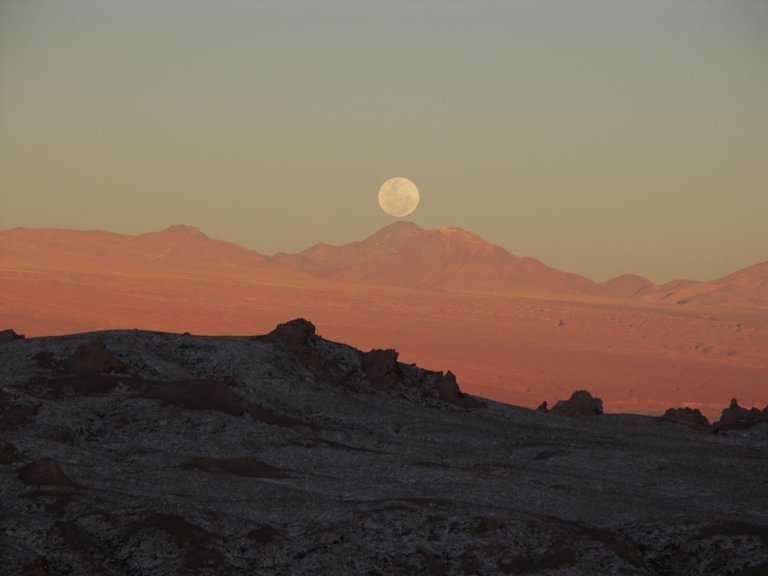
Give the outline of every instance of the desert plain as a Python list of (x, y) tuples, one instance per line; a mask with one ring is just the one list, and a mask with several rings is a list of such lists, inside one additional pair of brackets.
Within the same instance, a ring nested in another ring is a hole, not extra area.
[(762, 263), (711, 282), (673, 281), (660, 287), (631, 274), (603, 284), (556, 270), (532, 258), (520, 258), (461, 228), (423, 230), (410, 222), (397, 222), (361, 241), (343, 246), (316, 245), (299, 254), (266, 256), (231, 243), (210, 238), (192, 226), (173, 226), (164, 231), (130, 236), (103, 232), (22, 228), (0, 231), (0, 325), (31, 337), (110, 329), (140, 329), (210, 335), (243, 335), (267, 332), (285, 319), (304, 317), (323, 327), (323, 336), (364, 349), (379, 347), (398, 349), (402, 361), (433, 369), (452, 370), (467, 393), (528, 407), (567, 398), (573, 390), (587, 389), (604, 399), (606, 411), (658, 415), (670, 407), (692, 406), (714, 420), (734, 396), (744, 406), (765, 405), (768, 386), (768, 263)]

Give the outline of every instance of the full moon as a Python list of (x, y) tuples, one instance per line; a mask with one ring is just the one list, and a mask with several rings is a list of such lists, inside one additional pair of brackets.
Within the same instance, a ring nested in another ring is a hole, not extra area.
[(392, 216), (397, 217), (404, 217), (412, 213), (417, 207), (419, 203), (419, 191), (415, 184), (407, 178), (401, 177), (394, 177), (384, 182), (381, 186), (378, 193), (378, 201), (383, 211)]

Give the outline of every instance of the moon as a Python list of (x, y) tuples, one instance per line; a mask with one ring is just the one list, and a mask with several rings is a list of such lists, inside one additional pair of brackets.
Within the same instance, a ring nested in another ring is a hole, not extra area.
[(407, 178), (403, 177), (395, 177), (389, 179), (383, 183), (379, 189), (378, 196), (378, 201), (383, 211), (392, 216), (400, 218), (407, 216), (413, 212), (417, 207), (419, 203), (419, 191), (415, 184)]

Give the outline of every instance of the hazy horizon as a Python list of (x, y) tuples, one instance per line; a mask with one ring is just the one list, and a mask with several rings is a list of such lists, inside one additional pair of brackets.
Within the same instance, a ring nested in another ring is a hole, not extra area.
[[(214, 236), (201, 227), (193, 224), (178, 222), (160, 228), (127, 233), (97, 228), (70, 229), (51, 227), (27, 227), (21, 226), (6, 229), (11, 230), (15, 228), (63, 230), (71, 230), (83, 232), (104, 232), (114, 234), (120, 234), (137, 235), (167, 231), (174, 227), (185, 226), (197, 229), (210, 239), (219, 241), (232, 242), (254, 251), (263, 256), (272, 257), (279, 254), (297, 254), (318, 244), (322, 244), (334, 246), (341, 246), (362, 241), (378, 232), (383, 228), (396, 223), (407, 223), (419, 225), (410, 218), (400, 218), (384, 224), (379, 228), (372, 230), (360, 237), (352, 239), (347, 242), (329, 242), (323, 239), (319, 239), (294, 251), (278, 250), (267, 252), (252, 246), (244, 246), (224, 237)], [(717, 280), (738, 270), (736, 268), (718, 276), (710, 278), (695, 278), (678, 276), (660, 280), (655, 280), (651, 278), (645, 278), (659, 285), (678, 280), (687, 280), (699, 282), (705, 282)], [(603, 279), (592, 278), (573, 270), (565, 269), (559, 269), (563, 272), (575, 273), (599, 283), (626, 275), (640, 275), (631, 270)], [(423, 230), (453, 228), (460, 228), (467, 230), (460, 226), (444, 226), (426, 227), (420, 226)], [(511, 253), (515, 256), (533, 258), (541, 260), (532, 254), (521, 254)], [(768, 261), (755, 262), (740, 269), (745, 268)], [(543, 264), (550, 266), (546, 261), (542, 261)]]
[(756, 1), (409, 2), (293, 1), (37, 2), (0, 0), (0, 228), (33, 227), (96, 229), (135, 234), (184, 223), (265, 254), (300, 251), (320, 241), (338, 245), (364, 238), (392, 221), (376, 204), (377, 189), (388, 177), (406, 176), (419, 186), (422, 204), (408, 219), (425, 228), (459, 225), (520, 256), (531, 256), (556, 268), (600, 281), (631, 272), (661, 283), (678, 278), (710, 280), (768, 259), (768, 73), (768, 3)]

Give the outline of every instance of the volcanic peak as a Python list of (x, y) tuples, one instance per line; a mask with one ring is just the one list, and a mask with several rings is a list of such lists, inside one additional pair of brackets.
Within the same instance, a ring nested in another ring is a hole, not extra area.
[(198, 228), (194, 226), (182, 224), (178, 224), (170, 226), (163, 231), (165, 233), (194, 236), (206, 238), (208, 237), (205, 233)]

